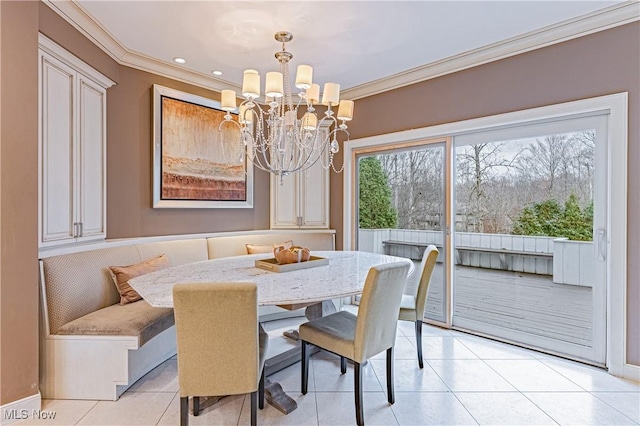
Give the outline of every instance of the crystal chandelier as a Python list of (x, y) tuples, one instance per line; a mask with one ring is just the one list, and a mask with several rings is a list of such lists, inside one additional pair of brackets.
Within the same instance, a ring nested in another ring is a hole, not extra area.
[[(344, 165), (337, 170), (333, 162), (334, 156), (339, 150), (337, 136), (338, 132), (344, 132), (349, 140), (346, 122), (352, 120), (354, 101), (339, 99), (340, 84), (334, 83), (325, 83), (321, 99), (319, 85), (312, 82), (313, 68), (308, 65), (298, 65), (296, 74), (295, 87), (299, 89), (297, 101), (294, 105), (289, 78), (289, 62), (294, 56), (285, 50), (287, 42), (291, 41), (293, 37), (291, 33), (282, 31), (275, 34), (275, 39), (282, 44), (282, 50), (274, 55), (280, 64), (280, 72), (266, 72), (265, 93), (268, 110), (257, 105), (256, 100), (260, 95), (260, 75), (256, 70), (248, 69), (244, 71), (242, 95), (245, 99), (236, 109), (236, 93), (232, 90), (222, 90), (221, 108), (227, 112), (219, 127), (223, 150), (229, 139), (239, 140), (239, 159), (246, 155), (248, 160), (261, 169), (274, 174), (281, 178), (291, 173), (303, 171), (320, 162), (324, 169), (330, 168), (339, 174), (343, 169)], [(319, 103), (327, 107), (324, 115), (319, 121), (315, 107)], [(305, 106), (306, 110), (300, 117), (298, 111), (301, 106)], [(231, 113), (238, 110), (238, 121), (234, 120)], [(331, 109), (338, 105), (337, 117)], [(325, 137), (321, 128), (329, 128)], [(322, 155), (328, 149), (328, 155)]]

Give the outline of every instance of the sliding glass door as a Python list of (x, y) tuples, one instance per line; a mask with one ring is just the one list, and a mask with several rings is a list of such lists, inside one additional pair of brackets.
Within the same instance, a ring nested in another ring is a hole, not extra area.
[(606, 307), (606, 140), (606, 116), (592, 116), (532, 124), (469, 134), (454, 137), (455, 161), (455, 231), (453, 248), (456, 262), (453, 283), (453, 326), (556, 353), (568, 355), (601, 365), (605, 363)]
[(440, 323), (446, 323), (448, 314), (447, 306), (446, 265), (446, 194), (445, 189), (446, 141), (424, 141), (390, 149), (359, 152), (356, 157), (356, 181), (357, 227), (356, 236), (358, 250), (389, 254), (411, 259), (415, 265), (415, 271), (408, 281), (406, 293), (414, 293), (420, 273), (419, 268), (422, 256), (429, 243), (434, 245), (441, 251), (429, 286), (425, 318)]

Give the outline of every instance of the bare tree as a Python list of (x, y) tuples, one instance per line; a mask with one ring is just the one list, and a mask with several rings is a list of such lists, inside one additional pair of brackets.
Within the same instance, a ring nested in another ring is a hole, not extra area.
[(527, 176), (531, 179), (535, 179), (544, 182), (548, 196), (552, 197), (556, 188), (558, 179), (563, 172), (566, 172), (566, 165), (569, 160), (568, 155), (569, 153), (566, 135), (551, 135), (542, 139), (538, 139), (524, 150), (523, 155), (519, 158), (518, 167), (521, 173)]
[(456, 152), (457, 175), (459, 192), (458, 199), (458, 209), (464, 216), (465, 230), (472, 230), (478, 232), (484, 232), (484, 225), (491, 208), (487, 198), (487, 183), (493, 179), (497, 174), (506, 173), (512, 167), (514, 159), (520, 154), (508, 158), (502, 153), (506, 142), (496, 142), (494, 143), (482, 143), (469, 146), (459, 147)]
[(392, 193), (393, 204), (398, 213), (398, 227), (405, 229), (439, 229), (443, 202), (443, 150), (439, 148), (426, 148), (424, 149), (382, 154), (378, 156), (383, 168), (389, 177), (389, 183)]
[(574, 161), (574, 166), (573, 170), (575, 179), (574, 187), (574, 191), (584, 206), (592, 201), (593, 197), (593, 185), (595, 162), (595, 150), (596, 134), (594, 130), (589, 130), (577, 133), (572, 136), (571, 140), (574, 151), (573, 157)]

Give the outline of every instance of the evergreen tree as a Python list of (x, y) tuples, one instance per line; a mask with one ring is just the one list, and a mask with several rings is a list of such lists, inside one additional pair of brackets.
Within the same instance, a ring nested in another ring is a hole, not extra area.
[(593, 229), (593, 204), (581, 209), (578, 203), (578, 198), (572, 193), (568, 198), (563, 208), (556, 201), (552, 199), (541, 202), (525, 208), (514, 223), (513, 234), (520, 235), (563, 237), (573, 240), (580, 241), (591, 241)]
[(565, 203), (563, 214), (559, 222), (559, 228), (564, 230), (564, 236), (572, 240), (583, 241), (591, 241), (592, 239), (593, 225), (593, 209), (591, 204), (582, 211), (579, 205), (577, 197), (573, 194), (571, 194)]
[(367, 157), (359, 161), (359, 227), (365, 229), (372, 229), (395, 228), (397, 223), (397, 214), (391, 203), (391, 191), (388, 184), (388, 178), (384, 171), (380, 162), (376, 157)]

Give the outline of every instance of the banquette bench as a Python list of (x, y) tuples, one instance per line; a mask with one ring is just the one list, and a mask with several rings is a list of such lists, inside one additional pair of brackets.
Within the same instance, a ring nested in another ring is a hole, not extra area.
[[(86, 246), (40, 254), (40, 273), (42, 306), (40, 342), (40, 390), (44, 398), (69, 399), (116, 400), (125, 390), (157, 365), (176, 354), (175, 326), (172, 309), (153, 308), (144, 300), (120, 306), (120, 297), (108, 267), (132, 265), (165, 254), (170, 266), (246, 254), (246, 244), (267, 245), (293, 240), (296, 245), (308, 247), (312, 250), (335, 250), (335, 230), (318, 231), (253, 231), (174, 237), (158, 237), (117, 240)], [(261, 321), (286, 316), (286, 311), (276, 307), (260, 307)]]

